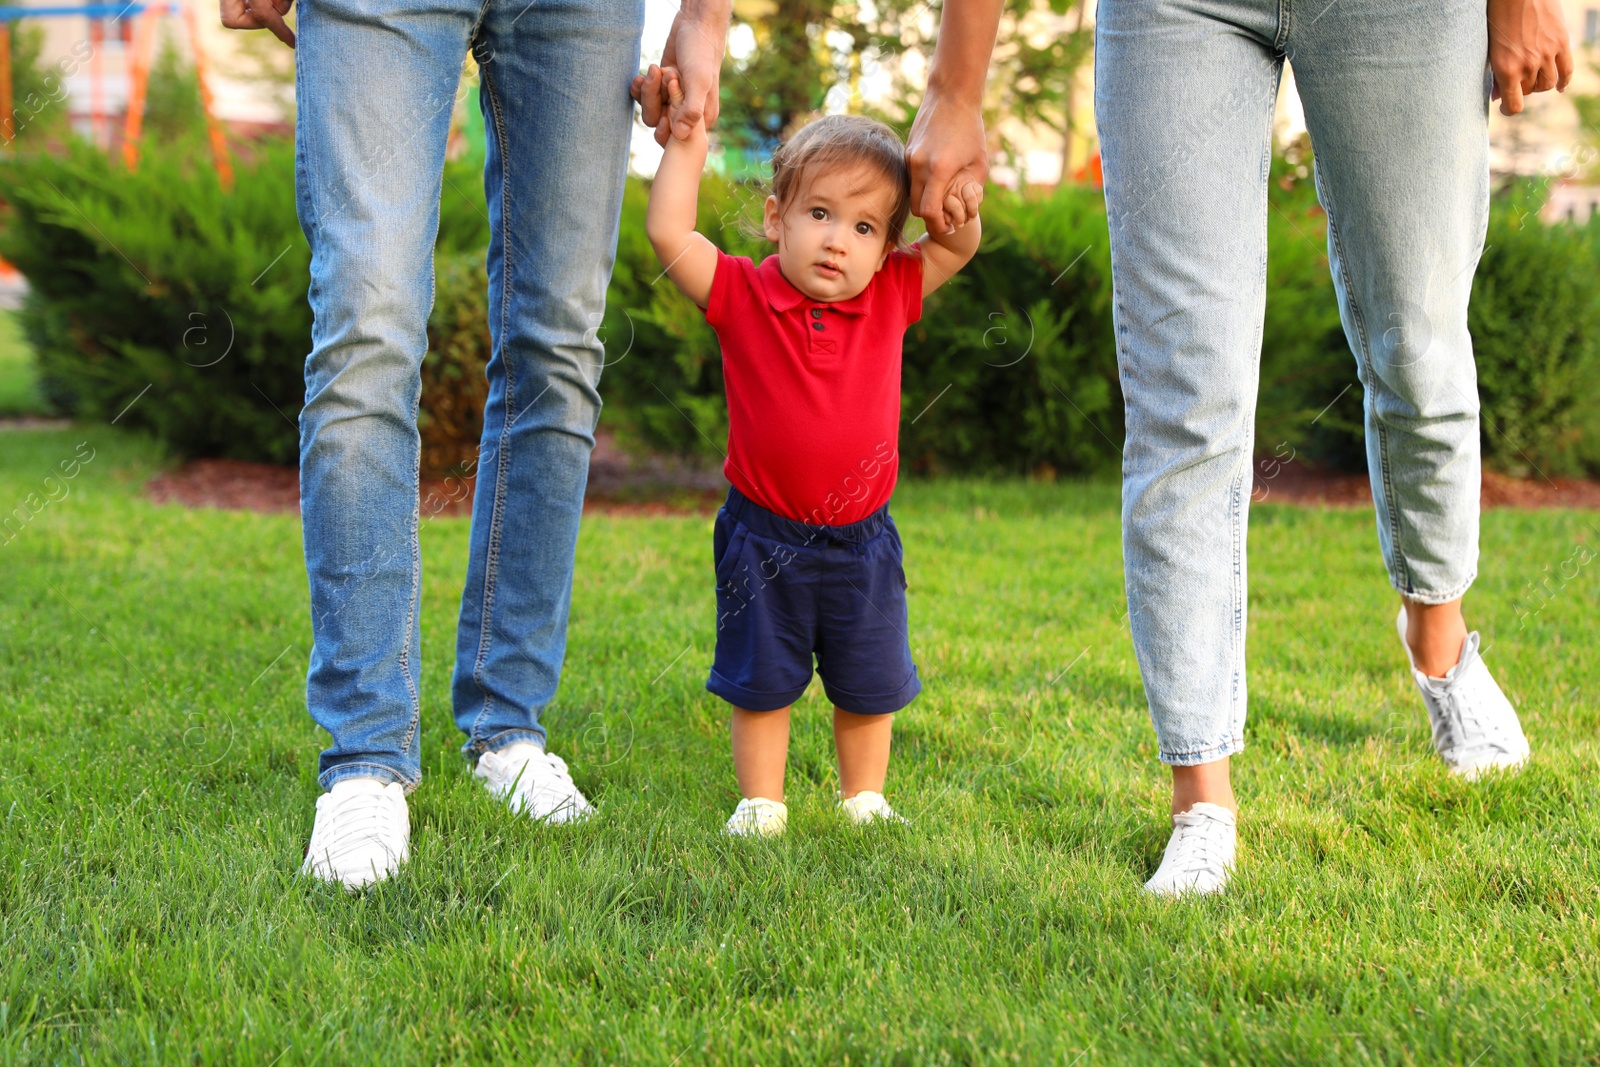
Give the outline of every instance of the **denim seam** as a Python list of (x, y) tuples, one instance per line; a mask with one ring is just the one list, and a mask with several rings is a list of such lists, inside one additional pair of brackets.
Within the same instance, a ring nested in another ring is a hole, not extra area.
[(1240, 529), (1248, 520), (1248, 511), (1241, 502), (1241, 489), (1245, 476), (1252, 468), (1253, 464), (1247, 452), (1244, 467), (1235, 477), (1230, 496), (1232, 550), (1233, 560), (1233, 606), (1231, 632), (1232, 677), (1229, 705), (1229, 733), (1237, 736), (1240, 717), (1241, 691), (1245, 667), (1245, 658), (1243, 652), (1246, 602), (1242, 588), (1243, 540)]
[[(511, 427), (512, 405), (515, 384), (510, 363), (502, 354), (501, 365), (505, 380), (504, 394), (505, 422), (495, 449), (495, 500), (490, 514), (488, 543), (486, 555), (479, 649), (474, 663), (473, 678), (484, 697), (484, 703), (474, 721), (471, 735), (474, 747), (481, 750), (485, 739), (479, 730), (493, 703), (484, 682), (484, 671), (492, 629), (492, 611), (498, 565), (507, 473), (506, 452)], [(507, 219), (510, 193), (509, 164), (503, 108), (487, 68), (482, 68), (482, 78), (490, 102), (500, 149), (501, 207), (499, 214), (501, 228), (502, 258), (500, 343), (506, 339), (511, 265)]]
[[(412, 514), (412, 527), (410, 533), (410, 546), (412, 550), (411, 589), (404, 637), (399, 657), (400, 665), (413, 712), (401, 745), (402, 753), (409, 752), (415, 739), (420, 722), (420, 695), (411, 674), (410, 651), (413, 635), (416, 631), (419, 607), (418, 602), (420, 586), (420, 518), (415, 507)], [(412, 497), (419, 497), (419, 480), (420, 454), (419, 450), (417, 466), (413, 468)]]
[[(1327, 182), (1319, 178), (1319, 184), (1323, 186), (1330, 239), (1338, 251), (1339, 269), (1344, 285), (1352, 321), (1360, 350), (1356, 354), (1366, 375), (1364, 406), (1371, 408), (1375, 405), (1377, 379), (1364, 319), (1349, 270), (1348, 257), (1340, 235), (1331, 188)], [(1395, 505), (1389, 455), (1388, 435), (1382, 421), (1376, 417), (1375, 408), (1371, 422), (1376, 432), (1379, 463), (1379, 480), (1382, 490), (1381, 504), (1375, 501), (1389, 530), (1391, 548), (1389, 564), (1391, 585), (1405, 594), (1412, 584), (1405, 560), (1398, 509)]]
[[(308, 209), (307, 216), (307, 227), (314, 232), (306, 236), (314, 249), (315, 245), (314, 235), (317, 228), (318, 212), (314, 196), (320, 184), (312, 170), (312, 154), (305, 149), (304, 138), (297, 130), (296, 143), (296, 158), (303, 172), (306, 184), (305, 198)], [(302, 99), (304, 63), (295, 63), (295, 89), (297, 97)], [(301, 18), (305, 13), (305, 7), (301, 8)]]
[[(1245, 569), (1250, 494), (1253, 490), (1254, 421), (1245, 430), (1246, 444), (1242, 454), (1243, 466), (1234, 479), (1230, 503), (1233, 514), (1230, 529), (1232, 538), (1234, 615), (1231, 650), (1234, 660), (1227, 732), (1231, 738), (1241, 738), (1247, 710), (1246, 674), (1247, 670), (1246, 635), (1248, 608), (1248, 593)], [(1266, 227), (1270, 205), (1268, 201), (1272, 142), (1270, 134), (1264, 146), (1261, 164), (1261, 207), (1262, 247), (1259, 271), (1259, 290), (1265, 297), (1268, 282), (1267, 271), (1268, 265)], [(1261, 349), (1264, 336), (1264, 317), (1258, 321), (1253, 348), (1254, 357), (1253, 375), (1259, 382)], [(1270, 127), (1282, 78), (1283, 66), (1281, 61), (1276, 64), (1267, 120)], [(1287, 18), (1286, 0), (1280, 0), (1280, 28)]]

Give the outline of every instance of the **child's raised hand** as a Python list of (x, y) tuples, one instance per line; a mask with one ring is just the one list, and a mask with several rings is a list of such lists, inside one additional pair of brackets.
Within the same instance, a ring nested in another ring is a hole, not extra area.
[[(668, 126), (670, 111), (680, 109), (684, 103), (686, 94), (681, 73), (676, 67), (651, 64), (644, 75), (635, 75), (629, 92), (641, 106), (644, 120), (647, 125), (653, 111), (657, 116), (656, 128), (660, 131)], [(658, 136), (658, 142), (665, 144), (665, 137)]]
[(685, 93), (680, 72), (674, 67), (662, 67), (662, 86), (663, 98), (671, 108), (676, 109), (682, 106), (685, 99)]
[[(651, 125), (664, 132), (669, 120), (667, 109), (669, 99), (666, 89), (666, 72), (672, 70), (652, 63), (645, 74), (634, 76), (629, 93), (641, 105), (642, 117), (646, 125)], [(664, 136), (657, 139), (661, 143), (665, 143)]]

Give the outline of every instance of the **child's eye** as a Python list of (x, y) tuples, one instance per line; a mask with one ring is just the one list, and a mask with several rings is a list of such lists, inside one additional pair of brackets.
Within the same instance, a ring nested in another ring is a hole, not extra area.
[(819, 207), (814, 207), (810, 212), (811, 217), (817, 221), (826, 221), (827, 217), (827, 210)]
[(871, 224), (861, 222), (856, 225), (856, 232), (861, 235), (866, 236), (871, 236), (874, 230)]

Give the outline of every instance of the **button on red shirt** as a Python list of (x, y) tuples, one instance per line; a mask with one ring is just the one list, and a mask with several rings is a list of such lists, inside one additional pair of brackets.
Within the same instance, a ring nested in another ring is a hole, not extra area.
[(782, 277), (777, 255), (767, 257), (758, 268), (750, 259), (720, 253), (705, 314), (720, 341), (729, 415), (729, 437), (725, 476), (743, 494), (774, 513), (816, 525), (843, 525), (865, 518), (887, 502), (897, 481), (902, 343), (905, 329), (921, 317), (922, 261), (919, 253), (896, 250), (863, 292), (848, 300), (824, 304), (806, 296)]

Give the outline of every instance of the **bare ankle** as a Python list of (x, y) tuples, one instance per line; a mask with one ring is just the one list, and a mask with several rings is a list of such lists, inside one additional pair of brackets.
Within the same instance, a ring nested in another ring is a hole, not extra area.
[(1172, 767), (1173, 783), (1172, 811), (1174, 815), (1189, 811), (1197, 803), (1215, 804), (1237, 814), (1238, 806), (1232, 789), (1228, 757), (1205, 764)]
[(1406, 642), (1416, 669), (1431, 677), (1443, 677), (1457, 664), (1468, 633), (1461, 610), (1461, 600), (1441, 604), (1425, 604), (1408, 600), (1406, 604)]

